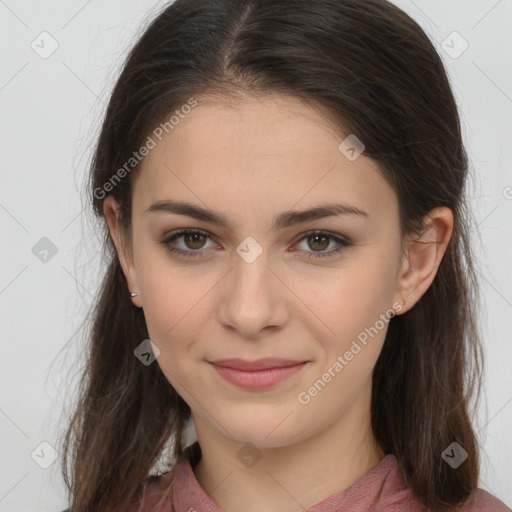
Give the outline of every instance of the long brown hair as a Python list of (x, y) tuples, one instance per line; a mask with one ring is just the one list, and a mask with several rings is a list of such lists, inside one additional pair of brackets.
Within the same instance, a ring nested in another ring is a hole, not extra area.
[[(469, 236), (472, 219), (466, 200), (465, 189), (469, 166), (461, 135), (459, 115), (442, 60), (421, 27), (400, 9), (385, 0), (178, 0), (168, 6), (154, 19), (129, 53), (108, 104), (91, 165), (90, 196), (95, 215), (103, 221), (103, 200), (109, 192), (121, 206), (121, 223), (130, 247), (131, 197), (130, 176), (140, 170), (132, 156), (173, 112), (204, 94), (226, 97), (274, 93), (295, 96), (327, 111), (341, 133), (357, 135), (365, 144), (365, 155), (377, 161), (385, 178), (398, 195), (401, 236), (421, 232), (423, 217), (436, 206), (448, 206), (454, 214), (453, 234), (433, 283), (411, 310), (393, 318), (373, 373), (372, 420), (373, 434), (386, 453), (395, 454), (408, 487), (430, 510), (441, 511), (463, 502), (478, 485), (479, 452), (470, 414), (471, 399), (479, 396), (482, 373), (482, 352), (477, 318), (479, 293)], [(145, 366), (134, 355), (134, 349), (149, 337), (142, 309), (134, 307), (107, 224), (103, 222), (105, 250), (108, 266), (94, 308), (88, 351), (78, 402), (63, 441), (63, 472), (72, 512), (124, 512), (141, 498), (151, 469), (167, 440), (172, 439), (174, 468), (183, 460), (182, 434), (192, 411), (165, 378), (157, 363)], [(455, 470), (442, 459), (442, 452), (454, 441), (467, 451), (468, 459)]]

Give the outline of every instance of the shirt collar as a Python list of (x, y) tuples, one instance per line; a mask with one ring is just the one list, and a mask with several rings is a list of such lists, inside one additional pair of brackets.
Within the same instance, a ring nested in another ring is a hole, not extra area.
[[(418, 504), (406, 487), (398, 467), (397, 459), (393, 454), (387, 454), (377, 465), (361, 477), (348, 488), (331, 495), (305, 511), (306, 512), (349, 512), (376, 510), (377, 505), (379, 510), (398, 504), (402, 506), (407, 503), (411, 506), (410, 510), (414, 510)], [(185, 449), (186, 460), (177, 468), (171, 494), (173, 507), (170, 512), (194, 511), (199, 512), (223, 512), (217, 503), (202, 488), (194, 475), (193, 468), (200, 459), (201, 453), (199, 445), (197, 441)]]

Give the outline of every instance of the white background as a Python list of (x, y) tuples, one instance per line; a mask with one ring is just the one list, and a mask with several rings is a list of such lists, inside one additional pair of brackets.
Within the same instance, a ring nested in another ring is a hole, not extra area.
[[(58, 1), (0, 0), (0, 24), (2, 64), (0, 69), (1, 151), (0, 221), (2, 240), (0, 275), (1, 352), (0, 361), (0, 512), (61, 511), (67, 506), (58, 458), (48, 469), (41, 469), (30, 455), (44, 441), (55, 447), (65, 423), (64, 408), (71, 398), (69, 392), (75, 384), (81, 333), (81, 323), (96, 291), (102, 267), (99, 238), (95, 231), (86, 197), (86, 171), (103, 110), (125, 54), (133, 42), (143, 20), (151, 19), (166, 2), (151, 0), (78, 0)], [(472, 162), (475, 179), (471, 195), (481, 240), (475, 239), (485, 308), (481, 312), (486, 358), (486, 376), (481, 408), (475, 425), (483, 448), (481, 485), (512, 507), (512, 442), (510, 434), (512, 423), (512, 337), (512, 257), (512, 180), (512, 98), (511, 45), (512, 0), (451, 0), (442, 2), (399, 0), (394, 2), (418, 21), (430, 36), (445, 61), (461, 111), (466, 146)], [(60, 46), (51, 56), (43, 60), (30, 46), (43, 30), (49, 32)], [(469, 43), (469, 48), (455, 60), (444, 51), (441, 43), (455, 30)], [(58, 252), (44, 264), (32, 253), (32, 248), (42, 237), (50, 238)], [(46, 459), (52, 450), (43, 447)]]

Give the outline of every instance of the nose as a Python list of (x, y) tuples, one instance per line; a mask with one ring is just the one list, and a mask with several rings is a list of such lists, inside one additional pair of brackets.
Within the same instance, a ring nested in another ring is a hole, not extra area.
[(236, 253), (232, 270), (226, 275), (220, 290), (220, 306), (218, 310), (218, 319), (223, 326), (229, 329), (235, 329), (241, 337), (253, 340), (260, 339), (262, 331), (279, 329), (284, 327), (289, 318), (288, 300), (291, 294), (277, 274), (269, 265), (267, 253), (263, 252), (253, 262), (247, 261)]

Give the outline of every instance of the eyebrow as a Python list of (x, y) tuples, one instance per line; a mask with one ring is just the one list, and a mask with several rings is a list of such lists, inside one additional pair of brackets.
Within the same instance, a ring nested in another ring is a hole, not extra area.
[[(369, 217), (367, 212), (354, 206), (344, 203), (328, 203), (303, 211), (286, 211), (274, 217), (273, 222), (272, 229), (276, 230), (311, 221), (331, 216), (354, 215)], [(162, 200), (155, 203), (146, 209), (144, 213), (150, 213), (163, 212), (177, 214), (191, 217), (203, 221), (217, 224), (232, 230), (232, 227), (229, 221), (224, 215), (202, 207), (187, 202), (168, 200)]]

